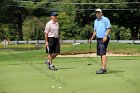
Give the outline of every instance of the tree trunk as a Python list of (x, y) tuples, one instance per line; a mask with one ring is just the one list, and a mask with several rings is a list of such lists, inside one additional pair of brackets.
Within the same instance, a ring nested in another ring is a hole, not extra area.
[(133, 25), (133, 26), (130, 27), (131, 31), (131, 39), (133, 40), (137, 40), (138, 38), (139, 27)]
[(135, 34), (136, 39), (138, 39), (139, 29), (139, 25), (137, 25), (135, 31), (136, 31)]
[(20, 12), (18, 15), (18, 32), (19, 40), (23, 40), (22, 25), (23, 21), (22, 20), (22, 14)]

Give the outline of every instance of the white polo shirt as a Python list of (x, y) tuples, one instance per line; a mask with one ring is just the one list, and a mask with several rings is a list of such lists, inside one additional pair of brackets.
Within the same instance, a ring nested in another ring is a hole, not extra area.
[(43, 32), (48, 33), (48, 37), (53, 37), (58, 38), (59, 36), (59, 26), (58, 22), (54, 23), (53, 22), (51, 19), (46, 25), (45, 30), (45, 31)]

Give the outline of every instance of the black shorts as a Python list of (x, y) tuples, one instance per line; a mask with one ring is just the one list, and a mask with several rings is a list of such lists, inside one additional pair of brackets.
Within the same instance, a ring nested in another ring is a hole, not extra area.
[(49, 37), (48, 36), (48, 42), (49, 44), (48, 49), (46, 46), (46, 53), (52, 54), (55, 53), (60, 53), (60, 49), (59, 38)]
[(106, 42), (103, 43), (103, 39), (102, 38), (98, 38), (97, 41), (97, 55), (103, 56), (101, 55), (106, 55), (107, 48), (110, 38), (108, 37), (106, 41)]

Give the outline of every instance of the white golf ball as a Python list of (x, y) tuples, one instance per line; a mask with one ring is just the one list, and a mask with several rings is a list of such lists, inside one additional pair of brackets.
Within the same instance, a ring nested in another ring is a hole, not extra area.
[(60, 90), (62, 87), (59, 87)]
[(54, 88), (54, 86), (51, 87)]

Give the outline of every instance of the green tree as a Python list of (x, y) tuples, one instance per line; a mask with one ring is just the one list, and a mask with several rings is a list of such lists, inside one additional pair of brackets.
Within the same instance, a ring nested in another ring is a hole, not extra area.
[(60, 31), (62, 39), (80, 39), (80, 33), (81, 29), (79, 28), (77, 24), (74, 20), (74, 17), (73, 16), (69, 16), (68, 14), (64, 12), (60, 12), (59, 15), (58, 20), (59, 18), (60, 30)]
[[(41, 9), (35, 6), (36, 5), (38, 5), (32, 1), (28, 1), (26, 4), (26, 2), (22, 2), (17, 0), (18, 1), (14, 0), (2, 0), (0, 4), (2, 5), (1, 8), (2, 14), (1, 12), (0, 19), (4, 19), (0, 21), (4, 24), (13, 24), (17, 26), (17, 29), (16, 29), (18, 33), (19, 40), (23, 40), (23, 34), (22, 27), (23, 23), (28, 16), (32, 16), (34, 15), (39, 17), (42, 16), (46, 16), (46, 10), (44, 9), (41, 10)], [(48, 6), (46, 5), (45, 5), (46, 7)], [(37, 0), (40, 1), (42, 0)]]
[(24, 39), (27, 40), (29, 39), (34, 40), (40, 40), (44, 39), (44, 31), (46, 22), (49, 20), (48, 17), (30, 17), (26, 18), (26, 19), (23, 24), (23, 29)]
[[(134, 2), (133, 4), (127, 3), (121, 3), (124, 2), (131, 2), (131, 0), (31, 0), (27, 3), (16, 0), (1, 0), (0, 3), (0, 30), (0, 34), (4, 34), (13, 40), (17, 37), (17, 33), (20, 40), (25, 39), (31, 38), (32, 39), (44, 39), (44, 35), (43, 31), (47, 22), (49, 19), (49, 15), (51, 11), (56, 11), (60, 14), (58, 18), (59, 19), (61, 36), (64, 39), (85, 39), (85, 33), (88, 32), (87, 29), (87, 24), (93, 24), (94, 20), (96, 19), (94, 9), (99, 8), (103, 9), (103, 13), (106, 16), (110, 19), (112, 26), (112, 36), (114, 36), (110, 39), (130, 39), (130, 33), (131, 35), (131, 39), (139, 39), (140, 37), (140, 21), (137, 20), (140, 20), (140, 7), (139, 3), (134, 3), (139, 1), (138, 0), (132, 1)], [(119, 3), (117, 4), (69, 4), (47, 3), (50, 2), (60, 2), (58, 1), (68, 3), (74, 2), (72, 3)], [(127, 10), (112, 10), (110, 9), (125, 9)], [(93, 29), (93, 25), (90, 25), (89, 28)], [(5, 33), (1, 32), (3, 31), (8, 31)], [(109, 9), (110, 10), (104, 10), (105, 9)], [(8, 35), (9, 33), (10, 37)]]
[(0, 17), (1, 17), (3, 25), (4, 24), (12, 24), (17, 25), (17, 29), (15, 30), (18, 30), (18, 35), (20, 40), (23, 40), (22, 27), (22, 25), (26, 17), (32, 12), (29, 11), (31, 10), (24, 7), (18, 5), (18, 2), (17, 2), (10, 0), (3, 0), (1, 1), (2, 7), (1, 5), (2, 9), (2, 13)]
[(1, 27), (0, 32), (0, 41), (5, 39), (9, 39), (10, 35), (9, 34), (9, 29), (8, 25), (0, 25), (0, 29)]
[(91, 24), (87, 24), (87, 25), (84, 26), (86, 27), (83, 27), (80, 33), (80, 35), (82, 38), (80, 39), (90, 39), (92, 35), (93, 31), (93, 26)]
[(112, 25), (111, 39), (114, 40), (130, 40), (131, 38), (131, 33), (129, 32), (131, 32), (129, 28), (126, 28), (122, 26), (120, 27), (117, 25)]

